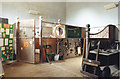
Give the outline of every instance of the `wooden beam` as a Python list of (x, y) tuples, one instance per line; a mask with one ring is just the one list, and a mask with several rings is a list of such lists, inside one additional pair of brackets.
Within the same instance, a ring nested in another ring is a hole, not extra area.
[[(51, 22), (43, 21), (42, 22), (44, 23), (55, 24), (57, 25), (58, 23)], [(76, 26), (65, 24), (60, 24), (62, 25), (66, 25), (74, 27), (78, 27), (80, 26)], [(84, 28), (83, 26), (82, 28)]]

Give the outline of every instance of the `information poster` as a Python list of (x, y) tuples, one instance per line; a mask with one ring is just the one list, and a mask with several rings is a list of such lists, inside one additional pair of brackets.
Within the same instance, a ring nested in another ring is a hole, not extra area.
[(24, 47), (29, 47), (29, 43), (28, 42), (24, 42)]
[(10, 38), (13, 38), (13, 34), (10, 34)]
[(8, 45), (8, 38), (6, 38), (5, 41), (5, 45)]
[(0, 33), (0, 38), (2, 38), (2, 33)]
[(9, 35), (9, 29), (6, 29), (6, 35)]
[(4, 43), (3, 38), (0, 38), (0, 47), (4, 45)]

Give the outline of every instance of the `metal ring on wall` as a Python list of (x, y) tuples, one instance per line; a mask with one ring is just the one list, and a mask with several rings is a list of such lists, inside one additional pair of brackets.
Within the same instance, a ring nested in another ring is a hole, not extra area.
[[(65, 28), (64, 27), (60, 25), (56, 25), (55, 30), (55, 37), (60, 38), (65, 38)], [(61, 28), (63, 32), (63, 34), (62, 35), (58, 35), (57, 33), (59, 28)]]

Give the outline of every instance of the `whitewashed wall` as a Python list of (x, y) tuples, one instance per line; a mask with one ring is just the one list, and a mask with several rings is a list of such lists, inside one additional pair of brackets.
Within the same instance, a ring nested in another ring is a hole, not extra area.
[[(53, 22), (57, 22), (57, 19), (62, 19), (62, 23), (70, 24), (73, 25), (77, 25), (83, 27), (85, 27), (88, 22), (91, 26), (92, 27), (101, 27), (100, 29), (94, 28), (95, 29), (91, 29), (91, 32), (95, 33), (99, 31), (105, 26), (109, 24), (113, 24), (118, 25), (118, 12), (118, 8), (116, 8), (109, 10), (105, 10), (103, 6), (110, 3), (111, 2), (77, 2), (71, 1), (73, 2), (3, 2), (1, 7), (1, 2), (0, 5), (0, 17), (4, 17), (9, 19), (9, 23), (11, 24), (15, 22), (16, 21), (16, 17), (20, 17), (20, 20), (27, 19), (34, 19), (38, 20), (38, 15), (32, 15), (27, 12), (32, 9), (32, 10), (36, 10), (40, 12), (41, 14), (41, 16), (43, 16), (45, 20)], [(120, 11), (119, 9), (119, 13), (120, 13)], [(120, 20), (119, 23), (120, 25)], [(38, 21), (37, 24), (38, 26)]]
[[(119, 25), (118, 24), (118, 8), (115, 8), (110, 10), (106, 10), (105, 11), (104, 6), (111, 3), (109, 2), (67, 2), (66, 5), (66, 23), (68, 24), (77, 25), (83, 27), (87, 26), (86, 25), (86, 24), (90, 24), (92, 28), (93, 27), (103, 27), (109, 24)], [(101, 29), (95, 30), (97, 29), (92, 29), (91, 32), (97, 32)]]
[(66, 21), (66, 5), (65, 7), (66, 3), (64, 2), (3, 2), (2, 5), (2, 13), (1, 17), (4, 17), (9, 19), (9, 23), (11, 24), (15, 22), (16, 21), (16, 17), (18, 17), (21, 19), (19, 20), (28, 19), (34, 19), (38, 20), (38, 16), (40, 15), (33, 15), (28, 13), (30, 9), (31, 10), (35, 10), (40, 12), (41, 16), (43, 16), (45, 20), (53, 22), (57, 22), (58, 19), (62, 19), (62, 22), (65, 23)]
[(2, 3), (0, 1), (0, 16), (2, 16)]

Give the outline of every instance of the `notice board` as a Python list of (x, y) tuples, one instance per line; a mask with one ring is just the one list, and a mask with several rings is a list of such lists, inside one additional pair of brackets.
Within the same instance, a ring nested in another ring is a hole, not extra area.
[(10, 59), (12, 59), (12, 58), (13, 54), (12, 56), (13, 52), (13, 25), (8, 24), (0, 23), (0, 57), (2, 60), (3, 61)]

